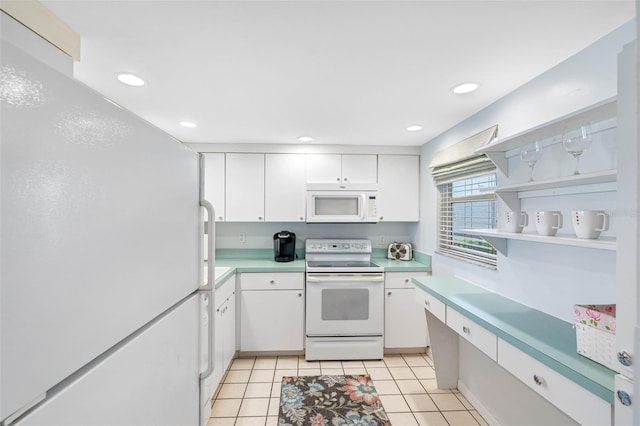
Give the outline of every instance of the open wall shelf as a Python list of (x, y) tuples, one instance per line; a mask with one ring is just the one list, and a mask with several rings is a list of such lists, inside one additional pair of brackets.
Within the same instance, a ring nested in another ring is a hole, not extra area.
[(460, 232), (481, 236), (505, 256), (507, 256), (507, 243), (508, 239), (560, 245), (579, 247), (612, 251), (616, 251), (616, 238), (602, 237), (598, 239), (582, 239), (578, 238), (574, 235), (566, 235), (559, 234), (555, 236), (543, 236), (531, 233), (515, 233), (505, 232), (494, 229), (464, 229)]

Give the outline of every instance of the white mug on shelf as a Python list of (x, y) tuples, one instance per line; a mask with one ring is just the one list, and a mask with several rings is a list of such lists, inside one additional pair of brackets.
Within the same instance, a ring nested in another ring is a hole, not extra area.
[(572, 219), (573, 227), (577, 237), (583, 239), (595, 239), (599, 238), (601, 232), (609, 230), (609, 225), (610, 219), (608, 214), (601, 210), (576, 210), (572, 212)]
[(508, 232), (517, 233), (521, 233), (524, 227), (528, 226), (528, 213), (521, 211), (506, 211), (504, 218), (504, 231)]
[(536, 214), (535, 224), (538, 235), (548, 236), (552, 236), (556, 235), (557, 231), (563, 226), (563, 217), (561, 211), (537, 211)]

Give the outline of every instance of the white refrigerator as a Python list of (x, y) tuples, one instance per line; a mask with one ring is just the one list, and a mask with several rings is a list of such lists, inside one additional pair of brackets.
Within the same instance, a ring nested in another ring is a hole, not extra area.
[(0, 425), (147, 425), (188, 426), (206, 422), (199, 384), (211, 370), (210, 287), (203, 286), (202, 253), (203, 210), (200, 206), (199, 156), (173, 138), (71, 78), (58, 73), (3, 39), (1, 48), (0, 231)]

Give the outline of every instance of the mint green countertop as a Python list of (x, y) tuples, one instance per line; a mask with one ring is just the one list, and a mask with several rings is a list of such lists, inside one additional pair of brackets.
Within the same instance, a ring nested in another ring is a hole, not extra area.
[(271, 259), (236, 259), (228, 258), (226, 259), (216, 259), (215, 265), (220, 266), (231, 267), (235, 269), (235, 272), (240, 273), (262, 272), (266, 273), (289, 272), (305, 272), (305, 259), (300, 259), (289, 262), (276, 262)]
[(413, 271), (418, 272), (422, 272), (426, 271), (429, 272), (432, 270), (431, 266), (414, 260), (410, 261), (404, 261), (392, 259), (384, 258), (373, 258), (372, 261), (376, 264), (383, 267), (386, 272), (409, 272)]
[(571, 324), (552, 316), (536, 310), (457, 278), (453, 277), (417, 277), (412, 279), (415, 285), (496, 335), (549, 367), (610, 403), (614, 402), (614, 378), (615, 372), (593, 361), (578, 354), (576, 350), (576, 334)]

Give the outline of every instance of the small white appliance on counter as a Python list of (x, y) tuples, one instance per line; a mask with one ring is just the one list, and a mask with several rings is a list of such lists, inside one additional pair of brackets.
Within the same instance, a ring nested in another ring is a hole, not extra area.
[(306, 327), (305, 360), (334, 360), (379, 359), (383, 358), (384, 340), (384, 275), (383, 268), (371, 262), (372, 245), (370, 240), (338, 239), (307, 239), (305, 245), (306, 255)]

